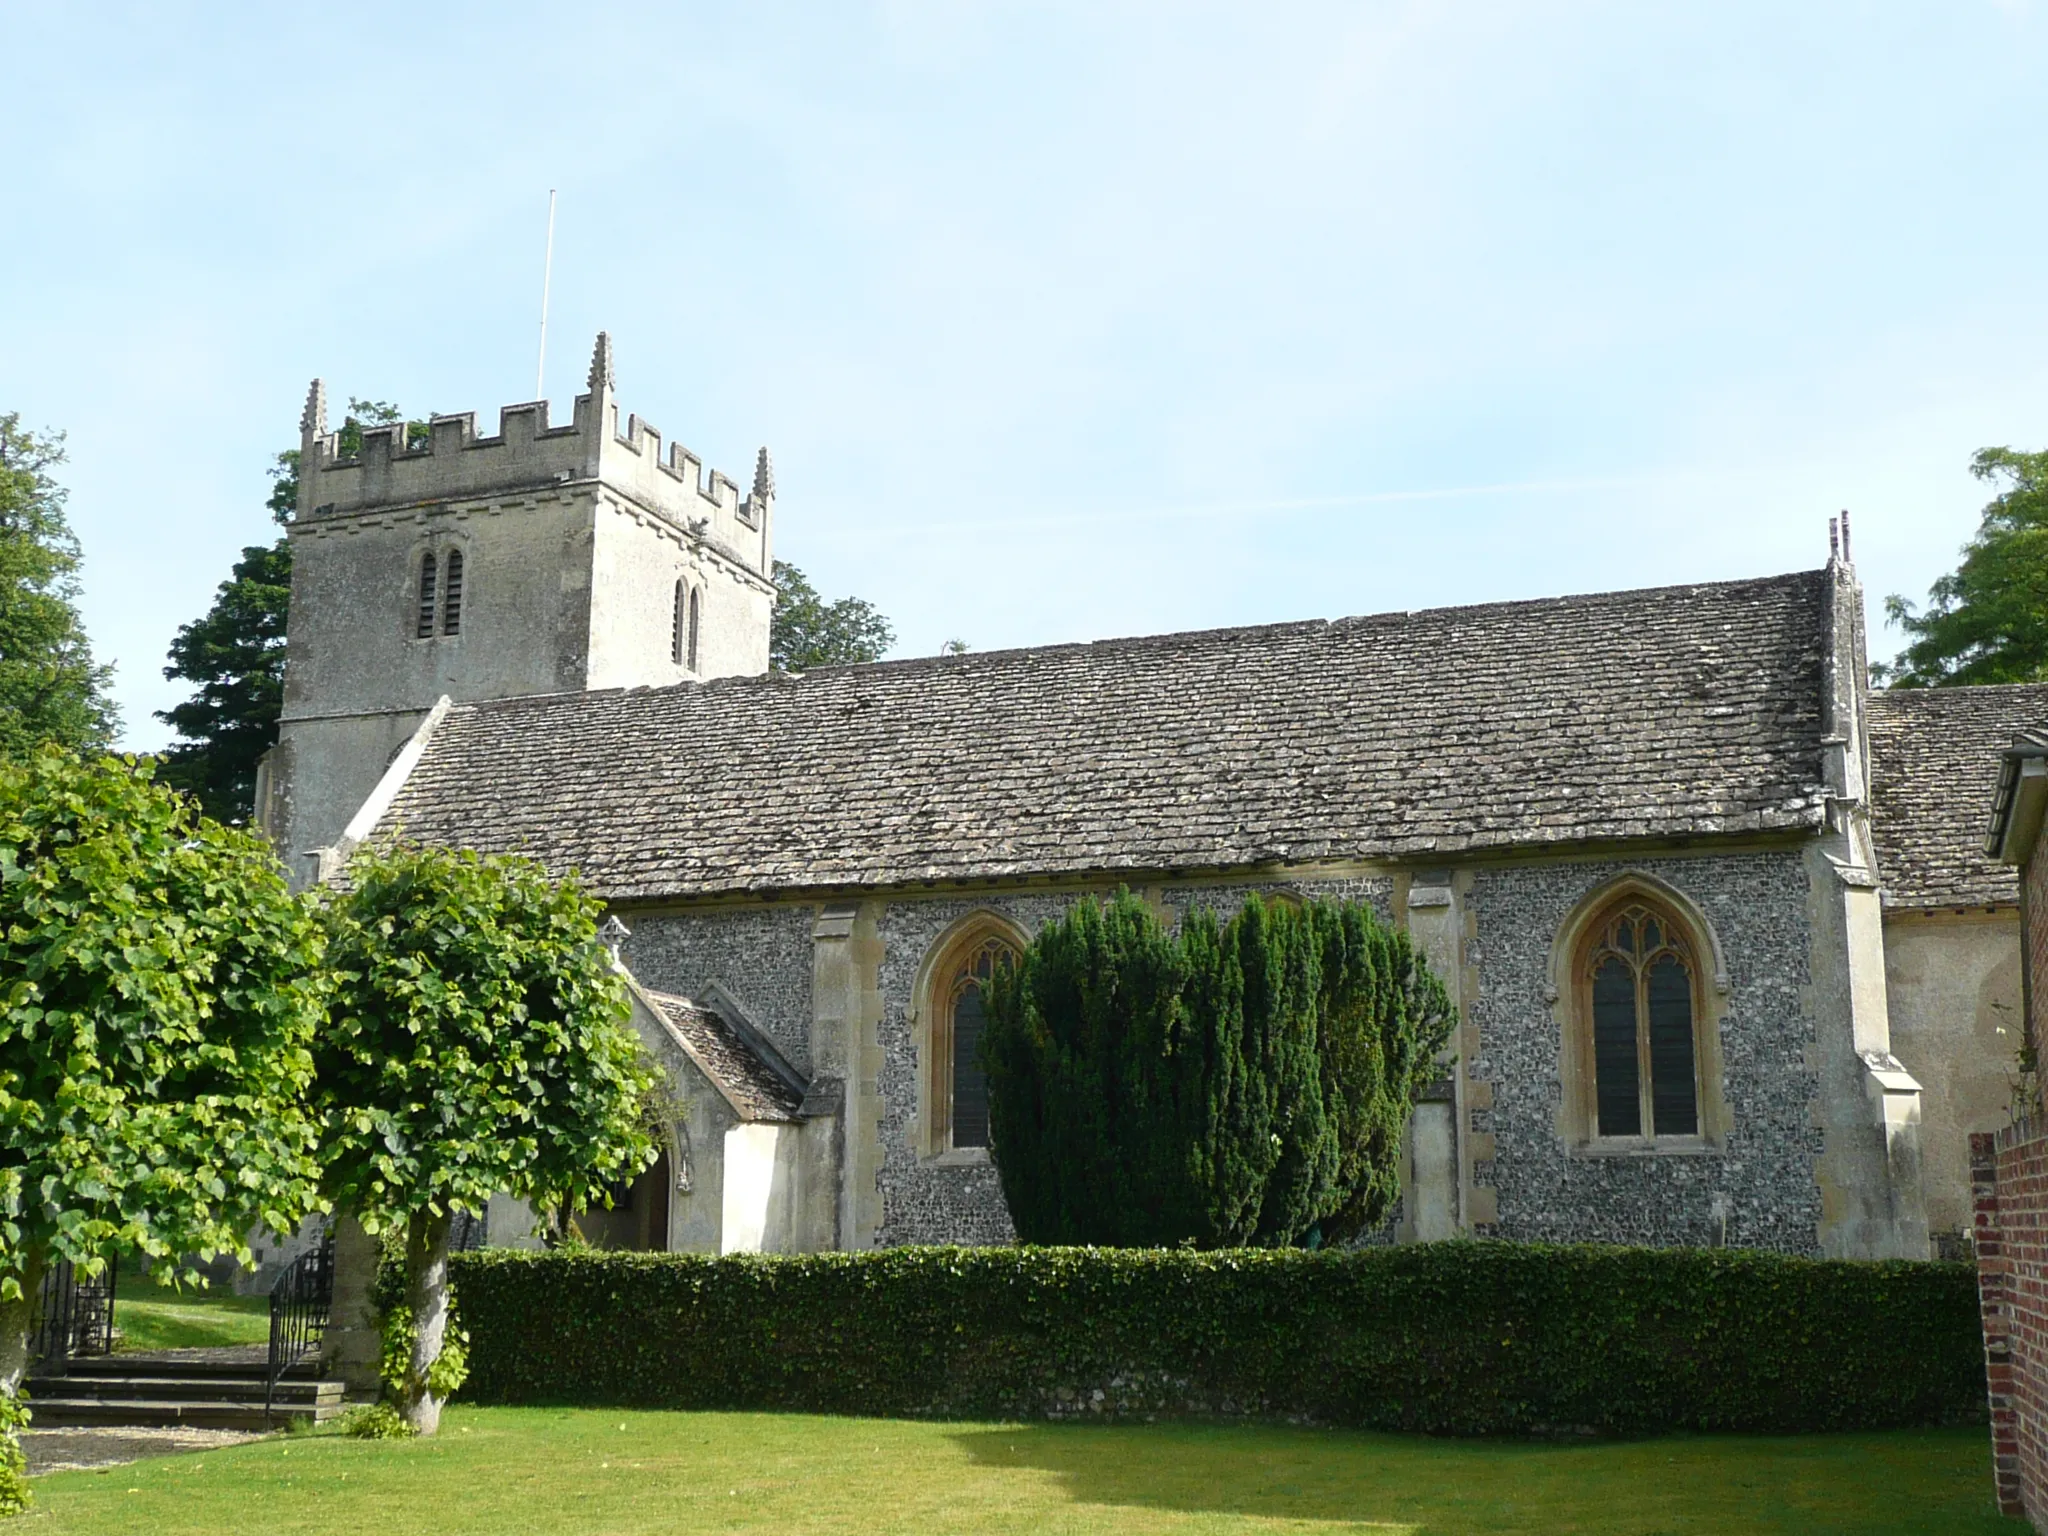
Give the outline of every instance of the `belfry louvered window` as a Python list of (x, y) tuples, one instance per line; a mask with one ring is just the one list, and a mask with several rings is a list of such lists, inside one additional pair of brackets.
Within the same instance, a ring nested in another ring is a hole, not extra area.
[(1669, 912), (1644, 901), (1630, 900), (1609, 911), (1592, 929), (1580, 977), (1591, 1029), (1595, 1136), (1603, 1138), (1695, 1137), (1701, 1133), (1697, 1033), (1699, 971), (1694, 943)]
[(686, 648), (686, 666), (693, 672), (699, 668), (700, 589), (692, 587), (689, 593), (688, 602)]
[(438, 592), (438, 563), (432, 551), (421, 555), (417, 592), (418, 596), (415, 634), (417, 638), (430, 638), (434, 635)]
[(674, 586), (671, 619), (671, 660), (674, 665), (681, 666), (685, 664), (686, 605), (688, 601), (688, 588), (685, 581), (678, 579)]
[(443, 591), (441, 633), (451, 636), (459, 633), (462, 614), (464, 571), (464, 556), (460, 550), (451, 550), (446, 555)]

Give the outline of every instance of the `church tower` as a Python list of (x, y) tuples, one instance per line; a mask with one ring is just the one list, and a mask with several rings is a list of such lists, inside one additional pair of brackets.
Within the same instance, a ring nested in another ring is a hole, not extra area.
[(314, 381), (302, 420), (297, 511), (290, 528), (293, 574), (280, 737), (259, 772), (256, 812), (299, 885), (313, 880), (321, 851), (333, 845), (421, 720), (444, 694), (459, 702), (543, 693), (658, 685), (767, 670), (772, 602), (772, 468), (762, 448), (749, 494), (681, 448), (632, 415), (620, 431), (610, 338), (601, 334), (570, 425), (550, 426), (546, 401), (503, 408), (495, 436), (478, 436), (473, 414), (434, 416), (427, 441), (408, 448), (404, 424), (365, 428), (360, 455), (344, 458), (328, 425), (324, 384)]

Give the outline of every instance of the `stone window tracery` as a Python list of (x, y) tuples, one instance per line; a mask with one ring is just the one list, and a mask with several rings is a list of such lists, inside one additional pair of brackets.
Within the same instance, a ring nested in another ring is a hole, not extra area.
[(1587, 927), (1576, 977), (1580, 1015), (1591, 1073), (1591, 1137), (1601, 1141), (1627, 1140), (1645, 1142), (1701, 1136), (1700, 1027), (1702, 1004), (1699, 945), (1672, 911), (1639, 895), (1631, 895), (1612, 905)]
[(970, 926), (947, 944), (930, 973), (926, 1006), (923, 1097), (925, 1116), (924, 1151), (929, 1155), (984, 1152), (989, 1144), (989, 1103), (987, 1083), (976, 1056), (986, 1020), (982, 993), (998, 966), (1016, 964), (1020, 950), (1014, 938), (991, 921)]

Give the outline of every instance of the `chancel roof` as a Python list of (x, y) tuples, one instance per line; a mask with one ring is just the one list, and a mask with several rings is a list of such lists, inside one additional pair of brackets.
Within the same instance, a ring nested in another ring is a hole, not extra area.
[(2048, 684), (1890, 690), (1871, 693), (1867, 714), (1871, 747), (1872, 821), (1885, 903), (1900, 909), (2016, 904), (2017, 873), (1984, 852), (1983, 842), (1999, 778), (2002, 754), (2018, 731), (2048, 724)]
[(578, 869), (608, 899), (778, 892), (1043, 875), (1098, 875), (1390, 858), (1813, 827), (1822, 816), (1822, 680), (1828, 577), (1816, 571), (1775, 578), (912, 660), (646, 689), (598, 691), (459, 705), (448, 711), (376, 834), (534, 855), (555, 871)]

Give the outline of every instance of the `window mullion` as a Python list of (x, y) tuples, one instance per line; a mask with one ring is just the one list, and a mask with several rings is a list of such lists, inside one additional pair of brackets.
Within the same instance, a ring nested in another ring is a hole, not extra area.
[(1646, 1141), (1654, 1139), (1655, 1131), (1651, 1044), (1647, 990), (1648, 986), (1648, 966), (1638, 964), (1635, 968), (1636, 1000), (1636, 1034), (1638, 1069), (1638, 1096), (1641, 1116), (1640, 1133)]

